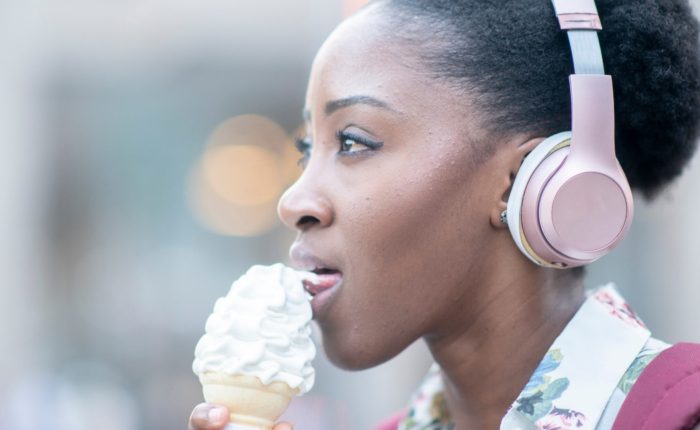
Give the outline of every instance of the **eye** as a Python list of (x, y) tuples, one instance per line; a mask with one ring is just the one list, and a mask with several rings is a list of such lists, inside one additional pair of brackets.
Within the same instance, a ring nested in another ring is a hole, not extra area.
[(350, 155), (375, 151), (383, 146), (383, 142), (378, 142), (361, 135), (344, 131), (338, 131), (337, 136), (340, 145), (340, 149), (339, 153), (345, 155)]
[(298, 161), (297, 159), (297, 165), (305, 166), (308, 161), (310, 155), (310, 151), (312, 146), (308, 137), (297, 137), (294, 142), (295, 146), (299, 152), (303, 155)]

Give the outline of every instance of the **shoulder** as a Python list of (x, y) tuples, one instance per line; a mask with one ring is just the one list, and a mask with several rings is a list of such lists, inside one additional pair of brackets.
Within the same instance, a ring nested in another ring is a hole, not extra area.
[(631, 389), (616, 418), (615, 429), (636, 429), (643, 430), (663, 428), (674, 429), (688, 429), (693, 428), (700, 423), (700, 344), (681, 342), (667, 348), (648, 364)]
[(618, 383), (609, 400), (598, 424), (596, 429), (610, 429), (612, 426), (628, 394), (646, 367), (663, 351), (672, 345), (651, 336), (640, 351)]
[(700, 344), (683, 342), (673, 345), (651, 338), (642, 350), (619, 382), (607, 405), (602, 417), (597, 426), (596, 430), (621, 429), (690, 428), (700, 423)]
[(658, 339), (652, 337), (650, 338), (634, 360), (619, 382), (617, 388), (626, 396), (637, 381), (639, 377), (646, 367), (663, 351), (672, 346), (672, 345)]

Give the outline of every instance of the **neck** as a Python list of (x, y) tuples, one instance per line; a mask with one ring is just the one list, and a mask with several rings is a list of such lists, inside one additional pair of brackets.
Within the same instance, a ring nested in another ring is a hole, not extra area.
[(574, 315), (585, 299), (583, 285), (580, 280), (571, 280), (566, 273), (553, 269), (539, 269), (519, 255), (497, 270), (490, 270), (491, 278), (471, 285), (479, 285), (478, 290), (470, 292), (468, 313), (464, 308), (455, 310), (449, 324), (425, 338), (432, 355), (442, 369), (447, 407), (457, 430), (476, 429), (497, 429), (508, 408), (517, 397), (551, 345)]

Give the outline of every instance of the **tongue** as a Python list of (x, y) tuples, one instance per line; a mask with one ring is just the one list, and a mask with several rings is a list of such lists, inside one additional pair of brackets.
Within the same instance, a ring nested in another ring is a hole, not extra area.
[(337, 281), (338, 276), (338, 272), (335, 272), (327, 274), (318, 274), (319, 282), (312, 282), (310, 283), (324, 288), (328, 288), (334, 285)]
[(332, 271), (328, 273), (320, 273), (315, 276), (308, 279), (303, 279), (303, 284), (306, 290), (312, 294), (315, 295), (321, 292), (330, 288), (336, 284), (341, 276), (340, 272), (336, 271)]

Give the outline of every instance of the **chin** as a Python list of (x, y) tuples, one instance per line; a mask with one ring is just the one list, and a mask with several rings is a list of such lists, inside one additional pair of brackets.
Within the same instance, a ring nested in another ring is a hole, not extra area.
[(389, 343), (360, 336), (348, 336), (344, 337), (336, 334), (327, 333), (322, 330), (323, 334), (323, 349), (330, 362), (341, 369), (352, 371), (360, 371), (380, 365), (394, 357), (405, 348), (392, 347)]

